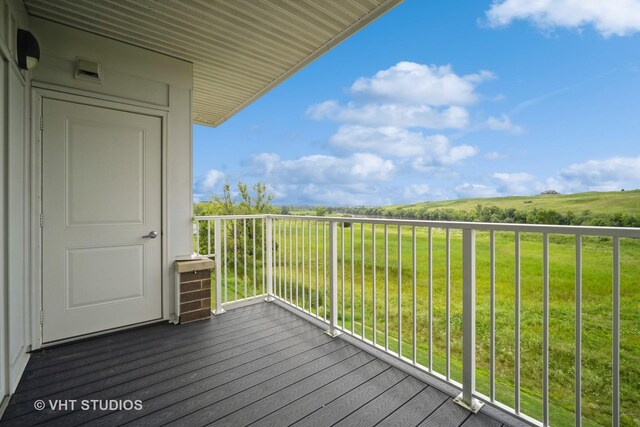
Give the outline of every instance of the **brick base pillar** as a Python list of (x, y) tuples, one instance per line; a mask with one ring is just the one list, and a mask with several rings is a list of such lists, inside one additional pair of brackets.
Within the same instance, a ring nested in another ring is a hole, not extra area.
[(179, 272), (180, 302), (180, 310), (179, 323), (183, 324), (200, 320), (209, 319), (211, 316), (211, 271), (215, 264), (209, 259), (198, 259), (190, 261), (176, 261), (175, 267), (178, 274)]

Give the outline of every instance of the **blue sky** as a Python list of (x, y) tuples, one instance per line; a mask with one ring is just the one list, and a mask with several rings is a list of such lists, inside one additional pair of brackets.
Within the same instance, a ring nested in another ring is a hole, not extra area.
[(640, 188), (640, 2), (636, 0), (542, 0), (538, 2), (510, 0), (464, 2), (407, 0), (356, 34), (217, 128), (194, 125), (194, 201), (205, 200), (220, 191), (223, 182), (266, 183), (276, 196), (274, 204), (307, 205), (381, 205), (461, 198), (536, 194), (548, 188), (564, 193)]

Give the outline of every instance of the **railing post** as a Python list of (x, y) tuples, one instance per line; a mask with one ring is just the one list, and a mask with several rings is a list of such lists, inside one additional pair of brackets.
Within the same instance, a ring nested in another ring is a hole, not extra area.
[(478, 400), (473, 398), (473, 393), (475, 389), (475, 280), (475, 269), (476, 265), (475, 254), (475, 230), (471, 229), (464, 229), (463, 232), (463, 391), (454, 401), (474, 413), (478, 412), (484, 404)]
[(329, 243), (330, 247), (329, 256), (329, 290), (330, 306), (329, 329), (324, 332), (334, 338), (342, 333), (337, 329), (338, 319), (338, 263), (337, 226), (337, 222), (333, 220), (329, 222), (330, 227), (329, 232)]
[(267, 295), (264, 301), (270, 302), (274, 300), (273, 296), (273, 237), (272, 226), (273, 222), (271, 217), (267, 216), (265, 221), (266, 227), (266, 243), (265, 247), (266, 253), (266, 273)]
[(222, 256), (221, 241), (221, 219), (217, 217), (214, 221), (214, 248), (215, 254), (214, 256), (215, 264), (216, 308), (213, 313), (215, 316), (226, 312), (222, 307), (222, 269), (221, 260)]

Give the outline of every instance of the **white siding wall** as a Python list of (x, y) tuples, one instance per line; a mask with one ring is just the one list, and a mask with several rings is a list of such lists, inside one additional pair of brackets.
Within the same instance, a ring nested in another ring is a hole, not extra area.
[[(39, 167), (38, 153), (34, 150), (38, 117), (29, 118), (39, 108), (31, 101), (36, 90), (54, 90), (141, 106), (165, 111), (168, 118), (164, 128), (166, 144), (163, 156), (163, 214), (165, 242), (163, 252), (163, 317), (172, 319), (175, 306), (173, 260), (175, 256), (191, 253), (191, 206), (192, 194), (191, 171), (191, 110), (192, 64), (37, 18), (28, 18), (20, 0), (0, 0), (0, 176), (0, 303), (0, 399), (14, 391), (27, 360), (26, 350), (39, 345), (40, 324), (36, 320), (40, 309), (39, 244), (38, 214), (39, 210), (39, 186), (34, 178)], [(39, 41), (41, 53), (41, 63), (30, 75), (17, 69), (14, 53), (17, 28), (30, 29)], [(104, 68), (104, 83), (98, 84), (74, 79), (73, 73), (76, 57), (100, 61)], [(33, 126), (34, 140), (30, 130)]]
[(2, 195), (0, 203), (0, 288), (0, 400), (15, 389), (28, 359), (26, 353), (29, 346), (30, 321), (29, 250), (29, 219), (28, 212), (30, 208), (29, 181), (30, 174), (29, 159), (30, 153), (28, 75), (17, 68), (15, 52), (16, 46), (15, 40), (18, 27), (28, 29), (27, 15), (21, 2), (14, 0), (0, 0), (0, 139), (2, 148), (0, 152), (0, 187)]
[[(192, 189), (191, 180), (191, 112), (192, 64), (150, 51), (37, 18), (30, 17), (31, 30), (39, 41), (42, 59), (32, 74), (32, 84), (34, 91), (52, 89), (100, 99), (106, 99), (166, 111), (168, 118), (165, 129), (167, 142), (163, 156), (164, 165), (163, 202), (164, 239), (163, 264), (163, 317), (170, 320), (175, 311), (173, 261), (176, 255), (191, 254)], [(101, 62), (104, 72), (103, 83), (95, 83), (74, 78), (74, 66), (78, 57)]]

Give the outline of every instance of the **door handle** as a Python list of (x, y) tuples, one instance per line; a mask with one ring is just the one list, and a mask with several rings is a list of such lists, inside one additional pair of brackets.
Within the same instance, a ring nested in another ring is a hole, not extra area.
[(155, 231), (151, 231), (146, 235), (142, 236), (142, 238), (146, 238), (155, 239), (158, 235), (159, 234)]

